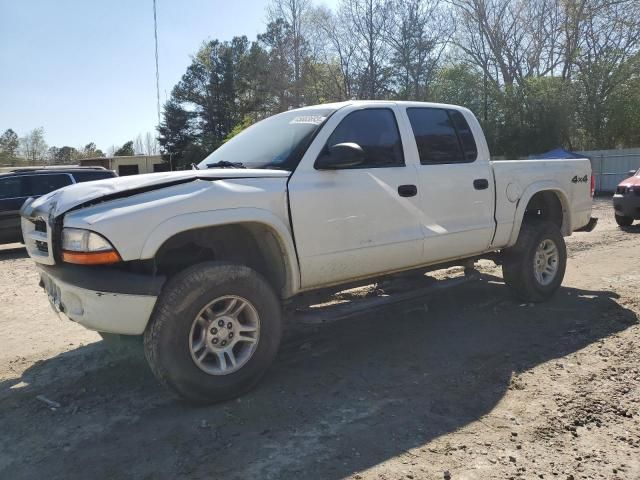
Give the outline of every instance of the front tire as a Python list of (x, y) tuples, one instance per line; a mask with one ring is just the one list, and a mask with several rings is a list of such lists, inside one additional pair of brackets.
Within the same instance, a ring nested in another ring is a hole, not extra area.
[(617, 224), (621, 227), (628, 227), (632, 225), (634, 220), (633, 218), (625, 216), (615, 215), (615, 219)]
[(169, 280), (157, 302), (151, 321), (144, 334), (145, 355), (154, 374), (161, 383), (182, 397), (197, 403), (215, 403), (236, 397), (252, 388), (261, 378), (275, 358), (281, 337), (281, 312), (279, 300), (268, 282), (258, 273), (246, 266), (208, 262), (190, 267)]
[(529, 302), (541, 302), (551, 297), (561, 285), (565, 273), (567, 256), (565, 242), (559, 229), (554, 223), (547, 221), (530, 221), (522, 224), (520, 233), (516, 244), (503, 252), (503, 277), (505, 282), (519, 299)]

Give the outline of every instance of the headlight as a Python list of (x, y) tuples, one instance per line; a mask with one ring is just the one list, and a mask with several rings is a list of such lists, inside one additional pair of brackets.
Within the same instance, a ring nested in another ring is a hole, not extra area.
[(94, 232), (87, 230), (71, 228), (63, 228), (62, 233), (62, 260), (69, 263), (94, 265), (99, 264), (109, 264), (121, 261), (119, 254), (111, 244), (102, 236)]

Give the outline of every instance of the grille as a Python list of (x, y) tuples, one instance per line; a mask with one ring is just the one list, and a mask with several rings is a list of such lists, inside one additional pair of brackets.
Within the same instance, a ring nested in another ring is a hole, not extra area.
[(624, 186), (618, 186), (616, 189), (616, 193), (619, 194), (625, 194), (626, 192), (626, 187)]
[(25, 218), (22, 219), (23, 236), (28, 255), (37, 262), (52, 265), (55, 263), (50, 247), (51, 233), (49, 230), (49, 226), (43, 217), (36, 217), (31, 219)]
[(46, 222), (43, 220), (39, 219), (34, 221), (35, 229), (35, 230), (39, 232), (46, 233), (47, 231)]

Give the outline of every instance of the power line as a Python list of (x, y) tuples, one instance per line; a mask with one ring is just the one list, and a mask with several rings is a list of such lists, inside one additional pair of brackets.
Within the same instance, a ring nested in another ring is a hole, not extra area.
[(156, 79), (156, 90), (157, 104), (157, 108), (158, 126), (161, 122), (160, 105), (159, 80), (159, 72), (158, 49), (157, 21), (156, 4), (156, 0), (153, 0), (153, 8), (154, 28), (155, 50), (155, 57)]

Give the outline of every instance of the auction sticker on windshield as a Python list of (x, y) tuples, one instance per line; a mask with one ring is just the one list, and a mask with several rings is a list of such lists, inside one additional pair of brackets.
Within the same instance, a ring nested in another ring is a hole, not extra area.
[(290, 121), (290, 124), (311, 124), (318, 125), (322, 123), (326, 118), (326, 117), (318, 115), (309, 115), (305, 116), (299, 116)]

